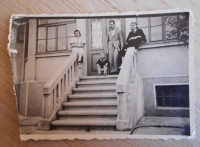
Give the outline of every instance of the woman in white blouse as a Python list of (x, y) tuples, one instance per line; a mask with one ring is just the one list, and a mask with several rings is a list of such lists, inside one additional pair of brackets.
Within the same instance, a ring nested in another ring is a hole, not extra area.
[(72, 52), (77, 52), (78, 54), (78, 58), (79, 66), (80, 68), (80, 63), (83, 63), (83, 59), (84, 51), (83, 47), (85, 46), (85, 42), (81, 36), (81, 34), (79, 30), (75, 30), (74, 33), (75, 37), (71, 38), (70, 44), (72, 49)]

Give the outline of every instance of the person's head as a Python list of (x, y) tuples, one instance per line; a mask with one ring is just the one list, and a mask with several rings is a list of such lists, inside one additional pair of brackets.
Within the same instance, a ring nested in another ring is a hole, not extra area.
[(135, 30), (138, 29), (137, 23), (135, 22), (133, 22), (130, 24), (131, 30)]
[(103, 52), (101, 52), (100, 55), (101, 58), (105, 58), (105, 53)]
[(81, 36), (81, 34), (79, 30), (75, 30), (74, 33), (75, 37), (77, 37)]
[(110, 20), (109, 23), (110, 28), (113, 29), (115, 28), (115, 21), (114, 20)]

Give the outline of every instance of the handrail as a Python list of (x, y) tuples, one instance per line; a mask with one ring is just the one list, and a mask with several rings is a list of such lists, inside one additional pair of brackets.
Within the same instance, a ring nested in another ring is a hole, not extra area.
[(121, 70), (118, 77), (116, 85), (117, 98), (118, 104), (118, 113), (116, 126), (117, 130), (130, 130), (133, 126), (137, 124), (138, 120), (142, 117), (143, 113), (142, 88), (142, 82), (137, 71), (137, 50), (133, 47), (129, 48), (128, 48), (124, 59), (121, 68)]
[(127, 52), (123, 61), (121, 68), (121, 70), (118, 77), (116, 85), (116, 92), (125, 92), (126, 90), (126, 88), (129, 78), (128, 78), (130, 74), (130, 71), (133, 65), (133, 61), (134, 55), (136, 51), (134, 47), (131, 47), (127, 49)]
[(58, 83), (58, 80), (59, 82), (69, 68), (76, 60), (77, 55), (76, 53), (72, 53), (64, 62), (61, 66), (55, 73), (46, 83), (43, 87), (43, 94), (50, 94)]
[(72, 53), (64, 62), (58, 69), (50, 78), (43, 87), (43, 113), (42, 111), (43, 116), (43, 120), (39, 122), (38, 127), (38, 129), (46, 130), (50, 130), (50, 122), (54, 119), (56, 119), (56, 115), (58, 110), (62, 109), (62, 104), (65, 100), (66, 102), (67, 95), (72, 93), (72, 88), (75, 87), (75, 83), (79, 80), (77, 57), (77, 53), (73, 53), (72, 51)]

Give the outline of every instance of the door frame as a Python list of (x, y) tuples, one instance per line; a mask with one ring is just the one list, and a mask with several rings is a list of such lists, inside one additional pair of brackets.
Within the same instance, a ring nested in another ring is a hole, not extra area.
[[(90, 18), (86, 20), (86, 34), (87, 38), (86, 36), (87, 50), (86, 48), (87, 56), (87, 76), (90, 76), (95, 73), (91, 72), (93, 70), (91, 69), (92, 63), (91, 55), (92, 41), (91, 43), (92, 38), (92, 34), (91, 29), (92, 29), (91, 27), (92, 23), (91, 22), (92, 18)], [(103, 39), (103, 48), (105, 53), (106, 53), (107, 47), (107, 34), (109, 30), (109, 18), (102, 18), (102, 23), (103, 33), (102, 31)], [(121, 18), (122, 20), (121, 25), (122, 25), (121, 29), (124, 41), (124, 45), (126, 42), (126, 27), (125, 18)], [(97, 53), (98, 51), (98, 49), (96, 49)], [(100, 53), (101, 51), (98, 52)], [(99, 49), (100, 50), (102, 49)]]

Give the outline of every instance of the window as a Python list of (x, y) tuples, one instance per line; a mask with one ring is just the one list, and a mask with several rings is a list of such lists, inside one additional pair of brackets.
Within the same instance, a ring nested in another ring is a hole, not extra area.
[(159, 85), (155, 86), (156, 93), (156, 97), (157, 107), (184, 107), (188, 108), (189, 106), (189, 85), (160, 85), (158, 86)]
[(139, 28), (141, 28), (146, 36), (147, 42), (152, 42), (161, 41), (165, 40), (178, 39), (177, 30), (175, 27), (170, 24), (171, 20), (175, 20), (178, 19), (177, 15), (175, 16), (167, 16), (149, 17), (145, 17), (137, 18), (137, 23)]
[(69, 50), (69, 46), (70, 38), (74, 36), (74, 30), (76, 30), (76, 23), (75, 19), (39, 19), (38, 22), (38, 33), (37, 38), (38, 36), (37, 43), (37, 51), (38, 53), (47, 52), (64, 51)]

